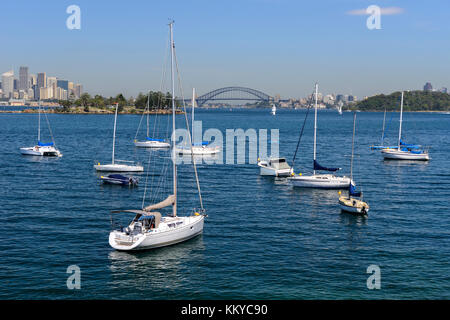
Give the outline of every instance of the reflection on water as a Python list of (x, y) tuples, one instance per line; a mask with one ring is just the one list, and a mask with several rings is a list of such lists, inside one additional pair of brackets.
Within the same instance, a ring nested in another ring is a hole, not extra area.
[(112, 274), (112, 279), (110, 284), (114, 287), (128, 287), (137, 288), (142, 287), (156, 289), (168, 289), (173, 290), (181, 286), (183, 282), (188, 275), (186, 270), (190, 268), (191, 264), (203, 260), (205, 247), (203, 241), (203, 236), (201, 235), (188, 241), (171, 246), (144, 251), (129, 252), (115, 251), (111, 251), (108, 256), (110, 263), (109, 268)]
[(25, 155), (21, 155), (23, 159), (24, 159), (30, 162), (43, 162), (43, 163), (47, 162), (51, 162), (61, 160), (61, 157), (57, 157), (39, 156)]
[(386, 165), (396, 167), (409, 167), (416, 166), (420, 167), (423, 166), (427, 166), (429, 163), (429, 161), (409, 160), (400, 160), (388, 159), (384, 159), (383, 161), (384, 165)]

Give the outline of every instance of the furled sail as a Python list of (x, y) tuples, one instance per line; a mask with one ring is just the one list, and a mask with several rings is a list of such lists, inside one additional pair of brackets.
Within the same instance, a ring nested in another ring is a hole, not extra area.
[(400, 146), (403, 147), (413, 149), (417, 149), (421, 147), (419, 145), (411, 144), (404, 143), (401, 139), (400, 142)]
[(164, 142), (164, 139), (158, 139), (147, 137), (146, 140), (151, 141)]
[(315, 159), (314, 162), (314, 170), (332, 171), (337, 171), (341, 169), (342, 168), (329, 168), (321, 166)]
[(175, 202), (175, 195), (170, 195), (164, 200), (158, 203), (145, 207), (143, 210), (148, 212), (153, 210), (158, 209), (164, 208), (173, 205)]
[(38, 146), (52, 146), (55, 144), (53, 142), (47, 143), (43, 143), (40, 141), (38, 141)]
[(349, 189), (349, 196), (357, 197), (361, 197), (361, 192), (356, 192), (355, 186), (351, 183), (350, 182)]

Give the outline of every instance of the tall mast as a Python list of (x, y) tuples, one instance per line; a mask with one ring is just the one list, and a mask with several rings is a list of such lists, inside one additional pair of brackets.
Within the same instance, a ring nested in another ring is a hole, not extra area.
[[(314, 162), (316, 159), (316, 137), (317, 119), (317, 109), (318, 91), (318, 85), (316, 82), (315, 87), (315, 112), (314, 129), (314, 141), (313, 156)], [(315, 175), (315, 170), (313, 170), (313, 175)]]
[(175, 95), (174, 88), (175, 84), (174, 73), (174, 51), (175, 47), (173, 37), (173, 25), (174, 21), (169, 22), (170, 34), (170, 40), (171, 62), (171, 71), (172, 93), (172, 117), (173, 115), (172, 124), (173, 129), (172, 134), (172, 149), (173, 155), (172, 153), (173, 165), (173, 193), (175, 198), (173, 206), (173, 216), (177, 216), (177, 171), (176, 162), (175, 133), (176, 128), (175, 127)]
[(192, 99), (192, 118), (191, 133), (191, 137), (192, 143), (194, 140), (194, 117), (195, 101), (195, 88), (193, 88)]
[(149, 106), (150, 94), (150, 90), (148, 94), (147, 107), (147, 137), (149, 137), (149, 112), (150, 114), (149, 110)]
[(398, 149), (399, 151), (401, 147), (401, 137), (402, 125), (402, 121), (403, 105), (403, 100), (404, 94), (402, 90), (401, 97), (401, 104), (400, 117), (399, 132)]
[(352, 145), (351, 163), (350, 168), (350, 181), (352, 181), (352, 171), (353, 167), (354, 151), (354, 140), (355, 136), (356, 118), (356, 112), (354, 112), (353, 125)]
[(39, 101), (39, 108), (38, 123), (38, 143), (40, 140), (40, 122), (41, 106), (41, 101)]
[(114, 129), (113, 140), (112, 157), (112, 164), (114, 164), (115, 148), (115, 142), (116, 128), (116, 124), (118, 108), (118, 103), (116, 103), (115, 117), (114, 124)]
[(384, 114), (383, 122), (382, 133), (380, 146), (383, 146), (384, 142), (384, 138), (385, 126), (386, 113), (386, 109), (385, 107)]

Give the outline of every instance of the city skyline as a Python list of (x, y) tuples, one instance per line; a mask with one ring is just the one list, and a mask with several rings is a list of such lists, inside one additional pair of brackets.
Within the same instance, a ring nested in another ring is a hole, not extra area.
[[(342, 93), (361, 97), (403, 90), (421, 90), (425, 82), (431, 82), (435, 88), (448, 87), (450, 68), (445, 60), (450, 47), (444, 40), (449, 30), (444, 18), (450, 6), (446, 3), (434, 3), (430, 6), (406, 1), (396, 1), (397, 10), (382, 10), (381, 30), (369, 30), (366, 26), (367, 17), (361, 10), (374, 3), (367, 1), (323, 1), (319, 4), (306, 2), (249, 0), (240, 2), (221, 3), (202, 1), (168, 4), (161, 2), (146, 3), (137, 1), (130, 5), (102, 2), (79, 1), (77, 5), (81, 8), (81, 30), (68, 30), (65, 25), (68, 15), (65, 10), (71, 3), (65, 1), (36, 4), (20, 1), (5, 4), (0, 17), (0, 24), (8, 25), (8, 32), (3, 42), (8, 44), (0, 53), (0, 70), (4, 72), (25, 65), (31, 70), (43, 70), (57, 77), (76, 79), (83, 84), (86, 92), (108, 96), (121, 93), (129, 97), (148, 90), (158, 90), (167, 40), (167, 17), (174, 17), (177, 50), (186, 95), (193, 86), (199, 94), (230, 85), (248, 86), (270, 94), (296, 98), (307, 96), (316, 80), (324, 93)], [(394, 6), (392, 1), (378, 1), (377, 5), (383, 8)], [(23, 46), (26, 39), (26, 49), (18, 52), (6, 48)], [(220, 11), (221, 17), (210, 14)]]

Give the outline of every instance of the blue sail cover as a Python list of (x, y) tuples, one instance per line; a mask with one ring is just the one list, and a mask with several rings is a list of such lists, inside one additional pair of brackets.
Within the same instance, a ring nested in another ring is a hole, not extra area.
[(158, 139), (147, 137), (145, 138), (149, 141), (151, 141), (164, 142), (164, 139)]
[(47, 143), (43, 143), (40, 141), (38, 141), (38, 146), (52, 146), (55, 144), (53, 142)]
[(108, 178), (118, 179), (119, 180), (128, 181), (129, 179), (129, 177), (118, 174), (111, 174), (107, 176), (109, 177)]
[(337, 171), (341, 169), (339, 168), (329, 168), (321, 166), (315, 159), (314, 162), (314, 170), (332, 171)]
[(207, 145), (211, 142), (203, 141), (201, 142), (194, 143), (191, 145), (196, 146), (200, 146)]
[(349, 189), (349, 196), (360, 197), (361, 197), (361, 192), (356, 192), (355, 186), (351, 183), (350, 182)]
[(419, 145), (411, 144), (404, 143), (401, 139), (400, 141), (400, 146), (402, 147), (414, 149), (418, 149), (420, 147)]

